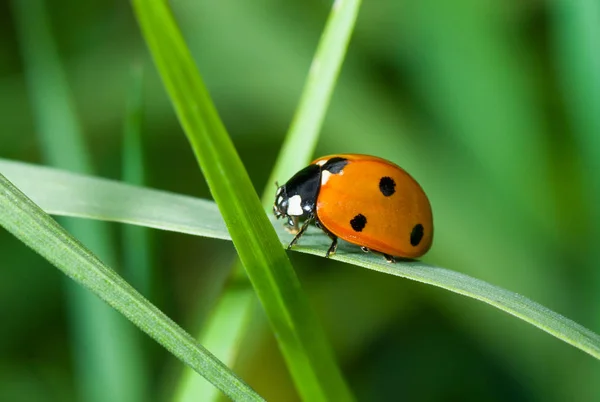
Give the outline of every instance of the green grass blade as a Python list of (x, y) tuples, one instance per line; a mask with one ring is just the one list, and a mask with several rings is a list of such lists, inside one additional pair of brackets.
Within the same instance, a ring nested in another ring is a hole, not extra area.
[(186, 135), (191, 144), (213, 196), (227, 225), (235, 247), (277, 337), (278, 342), (299, 392), (304, 400), (351, 400), (352, 396), (340, 372), (324, 333), (302, 290), (299, 282), (283, 248), (263, 210), (258, 197), (209, 96), (166, 1), (133, 0), (134, 9), (142, 31)]
[[(153, 190), (134, 187), (114, 181), (87, 177), (36, 166), (0, 159), (0, 170), (46, 211), (53, 214), (83, 217), (135, 224), (167, 230), (229, 240), (229, 234), (215, 204), (204, 200)], [(369, 269), (422, 282), (482, 301), (519, 318), (539, 328), (597, 358), (600, 359), (600, 336), (580, 325), (520, 295), (454, 271), (429, 265), (418, 261), (388, 264), (381, 258), (363, 253), (356, 247), (341, 242), (338, 252), (331, 258)], [(329, 245), (328, 239), (315, 229), (309, 229), (295, 250), (301, 252), (322, 256)], [(279, 223), (275, 225), (281, 244), (287, 244), (291, 237)], [(186, 227), (180, 222), (187, 222)], [(162, 213), (169, 210), (169, 214)]]
[[(132, 81), (126, 111), (124, 129), (123, 158), (122, 164), (123, 174), (122, 172), (123, 181), (135, 185), (144, 185), (144, 167), (143, 148), (141, 136), (141, 129), (143, 114), (143, 69), (140, 65), (132, 68)], [(145, 228), (128, 225), (123, 227), (124, 275), (133, 286), (145, 296), (148, 297), (150, 291), (151, 271), (151, 253), (148, 233)]]
[[(155, 190), (147, 189), (101, 178), (94, 178), (52, 168), (5, 160), (0, 158), (0, 171), (47, 212), (56, 215), (128, 223), (148, 227), (215, 238), (231, 239), (215, 202)], [(198, 228), (202, 228), (202, 234), (196, 232)], [(170, 213), (171, 207), (175, 210), (174, 214)]]
[(360, 6), (361, 0), (340, 0), (334, 2), (326, 25), (311, 65), (299, 104), (271, 175), (267, 183), (267, 190), (263, 197), (263, 205), (268, 206), (272, 201), (272, 183), (288, 179), (299, 170), (307, 165), (313, 154), (324, 118), (354, 27)]
[(259, 401), (263, 399), (217, 359), (194, 341), (192, 337), (167, 317), (80, 243), (2, 175), (0, 173), (0, 224), (24, 243), (33, 249), (74, 280), (90, 290), (125, 316), (141, 329), (165, 347), (179, 359), (205, 377), (234, 400)]
[[(36, 127), (41, 145), (41, 152), (46, 162), (57, 167), (88, 174), (93, 174), (90, 154), (86, 146), (62, 65), (54, 42), (46, 5), (44, 0), (21, 1), (15, 0), (12, 4), (19, 34), (20, 48), (24, 59), (25, 75)], [(139, 351), (143, 350), (138, 343), (133, 326), (99, 300), (70, 281), (65, 280), (70, 326), (73, 338), (72, 354), (75, 364), (76, 385), (81, 399), (92, 402), (113, 401), (133, 402), (146, 400), (147, 378), (143, 375), (144, 367)], [(63, 223), (68, 230), (102, 258), (114, 266), (117, 259), (112, 240), (107, 225), (102, 222), (90, 222), (67, 220)], [(119, 333), (120, 337), (113, 337), (114, 333)]]
[[(323, 121), (347, 48), (356, 20), (361, 0), (349, 0), (334, 3), (311, 65), (295, 115), (262, 197), (263, 207), (269, 211), (273, 201), (273, 184), (278, 180), (282, 182), (309, 163), (313, 155)], [(231, 368), (237, 359), (237, 345), (244, 336), (248, 322), (256, 312), (251, 308), (255, 300), (254, 293), (251, 287), (234, 286), (226, 288), (199, 336), (200, 342), (213, 352)], [(182, 376), (182, 381), (176, 394), (176, 400), (180, 402), (191, 400), (215, 400), (214, 387), (207, 387), (207, 382), (186, 369)], [(233, 276), (241, 281), (245, 281), (243, 266), (237, 259), (233, 269)], [(225, 328), (220, 317), (239, 317), (239, 319), (229, 321)], [(228, 336), (217, 336), (213, 335), (224, 332)]]

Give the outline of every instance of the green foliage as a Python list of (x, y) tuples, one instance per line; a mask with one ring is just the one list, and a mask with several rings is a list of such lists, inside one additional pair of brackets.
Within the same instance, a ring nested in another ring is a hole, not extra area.
[[(354, 28), (356, 1), (314, 2), (265, 0), (260, 2), (180, 0), (169, 4), (210, 94), (255, 189), (266, 189), (262, 206), (272, 203), (274, 179), (283, 182), (309, 159), (325, 154), (355, 152), (382, 156), (402, 166), (421, 183), (432, 203), (436, 233), (432, 250), (419, 262), (391, 265), (344, 244), (334, 259), (317, 258), (325, 253), (326, 237), (312, 229), (288, 256), (323, 327), (340, 368), (358, 400), (404, 399), (414, 401), (458, 399), (465, 401), (596, 401), (600, 390), (596, 337), (573, 320), (598, 333), (600, 278), (597, 267), (600, 233), (600, 178), (598, 166), (599, 78), (598, 1), (523, 2), (426, 0), (408, 3), (391, 0), (363, 2)], [(182, 326), (267, 400), (298, 400), (298, 392), (268, 322), (229, 240), (230, 234), (199, 169), (151, 59), (130, 2), (49, 2), (13, 0), (0, 20), (0, 103), (3, 127), (0, 139), (0, 171), (56, 219), (80, 242)], [(222, 399), (220, 391), (152, 341), (137, 343), (138, 328), (87, 290), (64, 276), (4, 229), (0, 231), (0, 306), (0, 360), (0, 400), (173, 400), (187, 384), (196, 400)], [(132, 66), (144, 66), (143, 89), (131, 80)], [(291, 237), (276, 223), (277, 246), (285, 246)], [(97, 175), (164, 190), (160, 191), (103, 180)], [(451, 293), (391, 274), (451, 288)], [(336, 65), (352, 35), (338, 79)], [(485, 300), (475, 304), (472, 297), (457, 297), (456, 291)], [(123, 130), (127, 120), (132, 123), (124, 144)], [(52, 165), (62, 170), (8, 161)], [(557, 336), (548, 336), (524, 319)], [(310, 69), (318, 58), (322, 69)], [(207, 387), (195, 395), (199, 382)]]

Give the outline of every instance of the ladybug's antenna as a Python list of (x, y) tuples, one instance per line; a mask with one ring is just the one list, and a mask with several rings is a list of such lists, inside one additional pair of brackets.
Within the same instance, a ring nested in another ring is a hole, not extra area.
[(277, 189), (278, 188), (280, 187), (278, 183), (278, 181), (274, 181), (276, 182), (274, 183)]

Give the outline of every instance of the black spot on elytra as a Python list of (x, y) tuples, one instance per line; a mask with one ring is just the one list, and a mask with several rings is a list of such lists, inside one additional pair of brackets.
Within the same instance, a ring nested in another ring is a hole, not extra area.
[(353, 230), (357, 232), (361, 232), (364, 228), (366, 226), (367, 220), (365, 216), (361, 214), (357, 214), (351, 221), (350, 219), (350, 224)]
[(346, 165), (348, 164), (348, 160), (344, 158), (340, 157), (334, 157), (330, 159), (322, 166), (322, 170), (326, 170), (333, 174), (337, 174), (341, 172)]
[(379, 184), (379, 188), (381, 192), (384, 196), (388, 197), (394, 194), (395, 192), (395, 188), (396, 184), (394, 180), (390, 177), (381, 177)]
[(424, 233), (424, 229), (422, 224), (418, 224), (413, 227), (410, 237), (410, 242), (412, 246), (417, 246), (421, 241), (423, 237)]

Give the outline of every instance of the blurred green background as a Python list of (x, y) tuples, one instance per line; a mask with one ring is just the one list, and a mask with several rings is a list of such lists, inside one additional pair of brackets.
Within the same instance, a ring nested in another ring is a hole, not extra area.
[[(422, 184), (432, 203), (436, 228), (434, 246), (424, 261), (465, 273), (526, 296), (600, 333), (600, 207), (600, 1), (382, 0), (363, 4), (315, 156), (332, 153), (367, 153), (387, 158), (406, 168)], [(75, 170), (209, 199), (210, 195), (139, 34), (128, 1), (14, 0), (0, 3), (0, 157)], [(305, 289), (326, 328), (344, 372), (358, 400), (463, 401), (597, 401), (600, 395), (600, 365), (592, 357), (492, 307), (439, 289), (320, 258), (290, 253)], [(120, 318), (88, 313), (82, 326), (82, 294), (56, 269), (4, 231), (0, 231), (0, 401), (81, 401), (93, 395), (111, 395), (120, 400), (171, 400), (182, 369), (179, 362)], [(329, 1), (236, 1), (178, 0), (172, 6), (212, 96), (259, 193), (272, 184), (266, 181), (294, 112), (317, 43), (331, 6)], [(236, 255), (231, 243), (157, 231), (130, 232), (120, 224), (100, 225), (101, 240), (87, 235), (80, 221), (61, 219), (68, 229), (133, 281), (128, 265), (143, 265), (151, 268), (150, 283), (135, 283), (149, 299), (194, 335), (210, 310)], [(268, 400), (298, 400), (272, 335), (263, 319), (254, 321), (235, 370)], [(131, 172), (123, 162), (125, 124), (134, 68), (144, 67), (142, 143), (144, 172)], [(116, 389), (95, 380), (88, 356), (98, 356)], [(151, 246), (131, 252), (133, 235)], [(83, 133), (83, 143), (74, 145), (68, 131)], [(112, 319), (121, 333), (101, 332)], [(94, 241), (112, 250), (99, 253)], [(81, 330), (98, 328), (81, 339)]]

